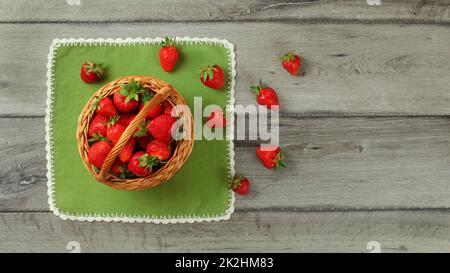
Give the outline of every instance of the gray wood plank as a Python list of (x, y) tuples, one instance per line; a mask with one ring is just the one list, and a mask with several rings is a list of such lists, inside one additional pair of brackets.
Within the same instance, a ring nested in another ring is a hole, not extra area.
[(67, 242), (74, 241), (80, 242), (82, 252), (248, 252), (368, 252), (367, 244), (372, 241), (379, 242), (382, 252), (450, 252), (450, 215), (448, 211), (376, 211), (372, 212), (328, 212), (318, 213), (290, 212), (236, 212), (229, 221), (214, 223), (181, 224), (171, 225), (104, 223), (89, 223), (62, 221), (49, 213), (0, 213), (0, 252), (70, 252), (66, 248)]
[[(285, 149), (288, 167), (280, 172), (264, 169), (255, 156), (256, 141), (249, 142), (241, 141), (236, 142), (236, 160), (237, 171), (247, 175), (253, 184), (252, 194), (247, 197), (238, 197), (236, 204), (237, 209), (299, 210), (303, 211), (316, 210), (386, 209), (415, 208), (450, 208), (450, 189), (447, 184), (450, 179), (449, 159), (450, 155), (450, 117), (419, 117), (413, 118), (401, 117), (367, 118), (360, 117), (346, 118), (309, 118), (303, 119), (283, 117), (281, 121), (281, 146)], [(46, 191), (44, 137), (44, 122), (42, 118), (1, 118), (0, 123), (0, 151), (3, 157), (8, 159), (0, 162), (0, 211), (48, 211)]]
[[(309, 115), (384, 115), (449, 114), (450, 96), (449, 87), (450, 64), (449, 60), (450, 28), (443, 26), (426, 25), (364, 24), (302, 24), (280, 23), (216, 23), (168, 24), (147, 23), (143, 24), (24, 24), (0, 25), (0, 47), (4, 49), (0, 53), (0, 116), (19, 115), (43, 115), (45, 104), (47, 50), (53, 38), (74, 37), (147, 37), (170, 36), (219, 37), (228, 39), (236, 45), (237, 61), (237, 75), (236, 98), (239, 104), (255, 104), (255, 99), (248, 89), (260, 79), (278, 90), (281, 103), (281, 110), (285, 113)], [(281, 68), (279, 56), (290, 49), (297, 49), (304, 60), (304, 77), (292, 77)]]
[(72, 6), (66, 3), (74, 3), (78, 0), (54, 0), (20, 1), (0, 0), (0, 22), (83, 22), (166, 21), (226, 21), (251, 20), (255, 21), (278, 20), (368, 20), (393, 20), (423, 22), (449, 22), (450, 16), (450, 4), (444, 0), (421, 1), (417, 0), (380, 0), (382, 4), (378, 6), (369, 6), (365, 0), (301, 0), (291, 1), (269, 0), (259, 0), (241, 1), (237, 0), (225, 1), (211, 0), (185, 1), (167, 1), (161, 0), (153, 1), (137, 0), (128, 2), (126, 10), (122, 1), (116, 0), (99, 0), (95, 1), (79, 0), (81, 4)]

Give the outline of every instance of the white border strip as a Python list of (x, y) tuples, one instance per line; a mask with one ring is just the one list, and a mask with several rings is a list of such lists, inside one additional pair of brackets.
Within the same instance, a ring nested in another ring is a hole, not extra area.
[[(46, 112), (45, 122), (46, 124), (46, 144), (48, 201), (51, 211), (57, 216), (64, 220), (92, 221), (118, 222), (135, 223), (158, 223), (156, 224), (207, 222), (224, 220), (228, 220), (234, 211), (235, 196), (233, 191), (229, 189), (229, 205), (226, 211), (221, 215), (181, 215), (174, 217), (167, 217), (155, 218), (150, 216), (146, 217), (133, 215), (107, 214), (80, 214), (74, 215), (60, 211), (55, 205), (53, 150), (52, 133), (54, 72), (53, 71), (57, 47), (64, 46), (91, 45), (103, 45), (118, 46), (140, 44), (154, 44), (162, 42), (164, 38), (158, 38), (152, 39), (148, 38), (104, 39), (100, 38), (98, 39), (56, 39), (52, 42), (48, 56), (47, 71), (47, 89)], [(181, 42), (198, 44), (202, 43), (220, 45), (226, 48), (229, 53), (228, 59), (231, 70), (229, 91), (227, 95), (227, 108), (229, 122), (226, 129), (229, 140), (228, 150), (229, 154), (228, 163), (228, 172), (232, 177), (235, 173), (234, 152), (234, 146), (233, 142), (234, 134), (234, 123), (235, 85), (236, 67), (234, 45), (225, 39), (207, 38), (176, 37), (177, 42)]]

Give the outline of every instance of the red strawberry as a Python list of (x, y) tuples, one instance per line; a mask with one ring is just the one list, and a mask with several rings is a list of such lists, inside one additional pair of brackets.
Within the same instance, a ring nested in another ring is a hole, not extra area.
[(131, 158), (129, 163), (128, 164), (128, 171), (138, 176), (145, 176), (149, 175), (153, 167), (157, 165), (157, 161), (158, 161), (157, 157), (151, 157), (147, 154), (142, 151), (139, 151), (134, 154)]
[(227, 119), (223, 116), (223, 112), (220, 110), (213, 110), (210, 115), (207, 119), (206, 125), (210, 128), (221, 128), (225, 127), (227, 123)]
[(204, 68), (201, 71), (200, 79), (204, 85), (217, 90), (223, 87), (224, 83), (224, 75), (223, 71), (221, 67), (217, 65), (209, 65)]
[(168, 101), (164, 101), (163, 103), (164, 113), (165, 114), (171, 115), (171, 112), (173, 108), (172, 103), (171, 105)]
[(93, 105), (93, 109), (95, 109), (96, 113), (99, 114), (109, 117), (112, 117), (117, 115), (118, 113), (111, 99), (107, 97), (101, 99), (97, 97)]
[[(153, 107), (147, 115), (147, 119), (148, 117), (150, 119), (155, 118), (160, 115), (164, 112), (164, 109), (161, 103), (159, 103)], [(139, 104), (139, 112), (144, 106), (144, 105), (152, 99), (153, 95), (142, 96), (142, 102), (140, 106)]]
[(103, 71), (98, 64), (96, 64), (91, 62), (87, 62), (82, 65), (80, 75), (82, 80), (86, 83), (92, 83), (97, 82), (102, 80), (104, 76), (104, 72)]
[(282, 65), (284, 68), (286, 70), (291, 74), (295, 76), (298, 75), (301, 65), (301, 60), (299, 56), (294, 54), (292, 51), (282, 56)]
[(111, 141), (113, 145), (115, 145), (122, 135), (126, 128), (126, 126), (120, 123), (115, 123), (114, 125), (110, 126), (107, 130), (107, 135), (106, 133), (107, 138)]
[(119, 116), (116, 122), (119, 123), (124, 124), (122, 125), (128, 126), (131, 122), (136, 116), (136, 114), (123, 114)]
[(159, 51), (159, 57), (160, 63), (162, 67), (165, 72), (171, 72), (174, 68), (177, 62), (179, 56), (178, 51), (175, 45), (174, 46), (175, 40), (173, 39), (169, 39), (171, 38), (166, 37), (164, 42), (162, 42), (162, 46)]
[(150, 156), (156, 156), (160, 161), (164, 161), (168, 159), (171, 155), (171, 149), (169, 145), (160, 141), (156, 140), (152, 140), (148, 145), (146, 149), (147, 154)]
[(127, 84), (120, 84), (121, 88), (118, 92), (114, 93), (113, 100), (114, 98), (114, 103), (121, 113), (129, 113), (135, 110), (139, 105), (139, 94), (144, 92), (148, 92), (142, 85), (141, 83), (132, 80)]
[(277, 146), (265, 146), (264, 149), (260, 146), (256, 148), (256, 154), (265, 168), (270, 169), (274, 168), (277, 169), (280, 167), (284, 167), (286, 166), (284, 162), (284, 156), (282, 150)]
[(131, 157), (132, 157), (135, 146), (136, 141), (134, 138), (130, 138), (123, 148), (119, 154), (119, 159), (120, 161), (125, 163), (130, 161)]
[(114, 163), (112, 165), (110, 170), (111, 172), (112, 173), (122, 179), (125, 179), (127, 174), (126, 165), (118, 159), (116, 159)]
[(89, 137), (93, 137), (95, 135), (99, 135), (106, 136), (107, 130), (107, 125), (110, 119), (107, 117), (103, 115), (99, 114), (95, 114), (92, 121), (90, 125), (89, 124), (88, 135)]
[(245, 195), (249, 194), (250, 190), (250, 184), (249, 180), (245, 177), (239, 176), (234, 176), (231, 182), (231, 186), (233, 190), (234, 191), (239, 194), (241, 195)]
[(176, 122), (176, 118), (169, 116), (171, 115), (164, 114), (155, 118), (148, 123), (147, 128), (148, 132), (157, 140), (167, 143), (171, 142), (172, 136), (171, 132), (173, 124)]
[(270, 109), (273, 110), (277, 111), (279, 107), (279, 102), (277, 94), (275, 90), (269, 87), (265, 87), (262, 83), (261, 80), (259, 86), (253, 86), (252, 85), (251, 90), (257, 97), (257, 102), (261, 105), (265, 106)]
[(90, 163), (98, 169), (102, 169), (101, 168), (106, 158), (110, 151), (111, 151), (112, 147), (106, 140), (101, 140), (97, 142), (96, 142), (89, 148), (88, 153), (88, 158)]
[(138, 147), (145, 150), (150, 142), (151, 142), (152, 138), (151, 136), (147, 134), (147, 135), (139, 137), (135, 137), (135, 139), (137, 143)]

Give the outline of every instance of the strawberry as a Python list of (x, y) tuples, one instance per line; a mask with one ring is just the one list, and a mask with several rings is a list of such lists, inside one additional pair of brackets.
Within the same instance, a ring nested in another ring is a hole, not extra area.
[(277, 169), (280, 167), (284, 167), (286, 166), (284, 162), (284, 156), (282, 150), (277, 146), (265, 146), (263, 150), (261, 146), (260, 146), (256, 148), (256, 154), (265, 168), (269, 169), (273, 169), (273, 168)]
[(95, 101), (93, 105), (93, 109), (95, 110), (97, 114), (100, 114), (108, 117), (112, 117), (117, 115), (118, 114), (117, 110), (114, 105), (114, 104), (110, 98), (106, 97), (101, 99), (97, 97), (96, 97)]
[(128, 170), (129, 172), (141, 177), (149, 175), (153, 167), (157, 165), (158, 159), (157, 157), (151, 157), (147, 154), (142, 151), (139, 151), (134, 154), (131, 158), (128, 164)]
[(213, 110), (210, 115), (207, 119), (206, 125), (210, 128), (221, 128), (225, 127), (227, 123), (227, 119), (223, 116), (223, 112), (220, 110)]
[(110, 172), (122, 179), (126, 179), (127, 173), (127, 169), (125, 164), (118, 159), (112, 164), (110, 171), (112, 171)]
[(99, 135), (106, 136), (107, 129), (107, 125), (110, 119), (107, 117), (103, 115), (99, 114), (95, 114), (90, 125), (89, 124), (88, 135), (89, 137), (93, 137), (95, 135)]
[(152, 140), (148, 145), (146, 149), (147, 154), (150, 156), (156, 156), (160, 161), (164, 161), (168, 159), (171, 155), (171, 147), (167, 144), (157, 140)]
[(147, 136), (135, 137), (134, 137), (137, 143), (138, 147), (145, 150), (150, 142), (151, 142), (152, 138), (150, 135), (145, 135)]
[(121, 113), (129, 113), (135, 110), (139, 105), (139, 94), (143, 92), (149, 92), (140, 84), (142, 83), (132, 80), (127, 84), (120, 84), (121, 88), (118, 92), (114, 93), (113, 97), (114, 103)]
[(172, 104), (167, 101), (164, 101), (163, 104), (164, 114), (172, 115), (171, 114), (171, 112), (173, 108)]
[(166, 37), (164, 42), (161, 43), (162, 46), (159, 51), (159, 57), (160, 63), (162, 67), (165, 72), (171, 72), (174, 68), (177, 62), (179, 56), (178, 51), (175, 45), (175, 39), (171, 39), (168, 37)]
[(269, 87), (264, 86), (261, 81), (260, 82), (259, 86), (251, 86), (251, 92), (253, 92), (257, 97), (257, 102), (261, 105), (265, 106), (270, 109), (273, 110), (277, 111), (279, 107), (279, 102), (277, 94), (275, 90)]
[(115, 123), (114, 125), (110, 126), (107, 130), (107, 135), (106, 133), (107, 138), (111, 141), (113, 145), (115, 145), (122, 135), (126, 128), (126, 126), (120, 123)]
[(249, 194), (250, 190), (250, 184), (249, 180), (245, 177), (241, 176), (234, 176), (232, 180), (231, 181), (231, 186), (233, 191), (241, 195), (245, 195)]
[(224, 73), (221, 67), (217, 65), (209, 65), (207, 66), (201, 70), (200, 79), (204, 85), (217, 90), (223, 87), (224, 83)]
[(148, 132), (157, 140), (161, 141), (165, 143), (169, 143), (170, 142), (172, 138), (172, 134), (171, 133), (173, 124), (176, 122), (176, 118), (172, 117), (171, 116), (166, 114), (162, 114), (152, 120), (148, 123), (147, 128)]
[(104, 76), (104, 72), (103, 71), (98, 64), (97, 64), (90, 62), (86, 62), (81, 66), (81, 70), (80, 75), (82, 80), (86, 83), (93, 83), (98, 82), (102, 80)]
[[(162, 104), (158, 104), (154, 106), (147, 115), (146, 117), (150, 119), (154, 118), (158, 116), (164, 112), (164, 110)], [(141, 97), (142, 101), (142, 102), (139, 107), (139, 111), (143, 108), (146, 103), (147, 103), (152, 99), (153, 95), (154, 94), (146, 94)]]
[(88, 158), (90, 163), (98, 169), (101, 169), (106, 158), (110, 151), (111, 151), (112, 147), (106, 140), (101, 140), (96, 142), (89, 148), (88, 153)]
[(301, 60), (299, 56), (294, 54), (291, 50), (290, 52), (289, 52), (281, 57), (282, 63), (282, 65), (284, 68), (286, 70), (291, 74), (295, 76), (298, 75), (301, 65)]
[(123, 114), (119, 116), (116, 122), (120, 123), (126, 126), (128, 126), (131, 122), (136, 116), (136, 114)]
[(131, 157), (132, 157), (135, 146), (136, 141), (134, 138), (130, 138), (123, 148), (120, 152), (119, 155), (119, 159), (120, 161), (125, 163), (130, 161)]

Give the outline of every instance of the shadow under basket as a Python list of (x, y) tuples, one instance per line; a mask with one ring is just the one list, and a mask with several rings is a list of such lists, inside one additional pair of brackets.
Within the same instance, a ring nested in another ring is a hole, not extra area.
[[(128, 190), (143, 190), (157, 186), (169, 180), (185, 163), (191, 154), (194, 142), (194, 132), (193, 119), (190, 111), (184, 111), (176, 112), (179, 120), (188, 121), (183, 123), (184, 127), (188, 123), (188, 128), (183, 127), (184, 137), (176, 142), (173, 153), (169, 160), (158, 169), (151, 172), (148, 176), (129, 179), (122, 179), (110, 173), (110, 169), (120, 152), (153, 107), (165, 100), (173, 106), (181, 105), (185, 105), (187, 110), (186, 102), (182, 96), (167, 83), (151, 76), (128, 76), (119, 78), (106, 84), (93, 94), (85, 106), (78, 119), (77, 138), (78, 147), (83, 163), (96, 180), (115, 189)], [(147, 88), (153, 92), (154, 96), (139, 112), (123, 133), (106, 158), (102, 167), (98, 173), (94, 170), (88, 159), (89, 142), (88, 130), (94, 114), (93, 106), (97, 98), (104, 98), (113, 94), (121, 89), (121, 84), (128, 84), (132, 80), (141, 83), (143, 87)], [(176, 107), (173, 108), (177, 111)]]

